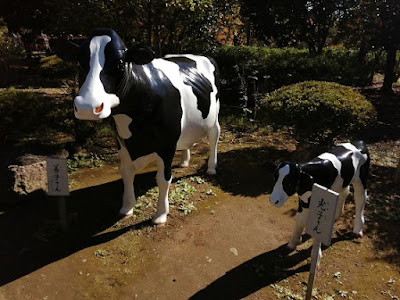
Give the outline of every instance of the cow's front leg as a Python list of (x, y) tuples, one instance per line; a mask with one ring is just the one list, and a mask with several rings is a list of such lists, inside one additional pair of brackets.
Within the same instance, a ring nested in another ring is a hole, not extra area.
[(210, 154), (208, 162), (208, 167), (207, 174), (214, 175), (216, 174), (217, 160), (217, 146), (220, 134), (220, 126), (218, 120), (216, 120), (215, 125), (211, 128), (209, 130), (208, 134), (210, 146)]
[(303, 208), (302, 212), (297, 212), (295, 217), (296, 221), (295, 228), (293, 232), (291, 240), (287, 246), (290, 250), (294, 250), (298, 244), (302, 243), (302, 238), (301, 238), (304, 228), (305, 228), (309, 210)]
[(124, 216), (132, 215), (133, 213), (133, 208), (136, 203), (136, 200), (134, 190), (134, 186), (133, 184), (135, 175), (134, 168), (129, 166), (124, 166), (122, 160), (120, 170), (122, 177), (124, 187), (123, 198), (123, 205), (121, 209), (120, 210), (120, 214)]
[(363, 233), (362, 228), (365, 222), (364, 219), (364, 211), (365, 205), (367, 201), (367, 191), (361, 181), (362, 180), (358, 180), (354, 182), (353, 183), (354, 191), (355, 211), (355, 215), (353, 231), (354, 234), (359, 237), (362, 237)]
[(157, 166), (158, 170), (157, 171), (156, 180), (159, 190), (159, 197), (157, 205), (157, 211), (155, 216), (152, 221), (154, 225), (160, 225), (166, 223), (169, 210), (168, 192), (172, 180), (171, 171), (172, 158), (169, 160), (162, 159), (161, 157), (157, 157)]
[(182, 152), (181, 160), (179, 165), (182, 167), (187, 167), (189, 166), (190, 156), (190, 150), (188, 149), (183, 149)]

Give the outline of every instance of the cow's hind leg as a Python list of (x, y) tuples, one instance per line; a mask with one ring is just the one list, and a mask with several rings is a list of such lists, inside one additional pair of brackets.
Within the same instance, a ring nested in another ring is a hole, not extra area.
[(181, 155), (181, 160), (179, 165), (182, 167), (187, 167), (189, 166), (190, 156), (190, 149), (183, 149)]
[(207, 174), (213, 175), (216, 174), (217, 160), (217, 144), (219, 139), (220, 133), (220, 126), (217, 118), (214, 126), (209, 129), (208, 134), (210, 146), (210, 154), (208, 162), (208, 167)]
[(355, 211), (355, 215), (353, 231), (357, 236), (362, 237), (363, 233), (362, 228), (365, 222), (364, 219), (364, 210), (367, 199), (367, 191), (364, 186), (364, 185), (359, 178), (358, 180), (354, 181), (353, 184), (354, 191)]
[(295, 218), (296, 220), (294, 232), (293, 232), (291, 240), (287, 246), (290, 250), (294, 250), (298, 244), (302, 242), (301, 237), (306, 224), (309, 211), (309, 210), (304, 208), (302, 212), (297, 212)]
[(156, 177), (156, 181), (159, 189), (159, 197), (157, 205), (157, 212), (155, 216), (152, 221), (154, 225), (160, 225), (166, 223), (169, 210), (168, 192), (172, 180), (171, 171), (172, 158), (170, 159), (163, 159), (160, 157), (158, 157), (156, 163), (157, 161), (157, 167), (158, 169)]

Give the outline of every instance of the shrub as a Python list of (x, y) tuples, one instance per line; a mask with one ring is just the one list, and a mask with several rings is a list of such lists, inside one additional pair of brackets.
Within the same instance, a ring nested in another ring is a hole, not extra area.
[(308, 81), (280, 88), (262, 100), (259, 115), (264, 122), (278, 126), (287, 126), (292, 127), (296, 140), (300, 143), (324, 143), (322, 142), (331, 143), (335, 137), (351, 136), (374, 120), (376, 116), (376, 112), (372, 104), (362, 95), (351, 88), (336, 83), (328, 82)]
[[(370, 83), (374, 69), (374, 58), (369, 55), (366, 63), (360, 63), (357, 51), (342, 49), (327, 49), (320, 55), (312, 55), (306, 50), (300, 50), (291, 48), (279, 49), (274, 49), (259, 47), (239, 47), (228, 46), (224, 47), (219, 47), (212, 55), (216, 60), (220, 68), (222, 81), (221, 96), (222, 101), (227, 104), (238, 104), (239, 100), (244, 92), (243, 90), (252, 87), (248, 83), (245, 88), (240, 80), (244, 79), (249, 82), (248, 76), (254, 76), (258, 77), (258, 93), (265, 94), (283, 86), (305, 81), (315, 80), (335, 82), (349, 86), (366, 85)], [(251, 95), (253, 91), (248, 91), (247, 94)]]

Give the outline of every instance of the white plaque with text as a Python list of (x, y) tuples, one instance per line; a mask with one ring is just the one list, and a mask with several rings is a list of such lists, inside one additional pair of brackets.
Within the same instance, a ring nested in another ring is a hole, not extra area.
[(306, 232), (314, 238), (322, 243), (326, 246), (328, 246), (331, 244), (331, 240), (338, 198), (339, 194), (318, 184), (314, 184), (312, 191), (311, 201), (309, 209), (309, 213), (306, 228)]
[(48, 196), (69, 196), (68, 173), (67, 163), (66, 159), (54, 158), (47, 158), (46, 163), (47, 161), (47, 167), (48, 189)]

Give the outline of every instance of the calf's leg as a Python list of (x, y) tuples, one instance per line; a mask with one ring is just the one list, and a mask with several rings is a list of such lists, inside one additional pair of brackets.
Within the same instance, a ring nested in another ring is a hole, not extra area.
[(210, 146), (210, 154), (208, 162), (208, 167), (207, 174), (214, 175), (216, 174), (217, 158), (217, 144), (219, 139), (220, 133), (220, 126), (218, 121), (217, 119), (214, 125), (214, 126), (209, 129), (208, 134)]
[(181, 160), (179, 165), (182, 167), (187, 167), (189, 166), (190, 156), (190, 150), (188, 149), (183, 149), (182, 152)]
[(342, 191), (340, 192), (337, 204), (336, 212), (335, 217), (335, 221), (343, 214), (345, 201), (347, 197), (350, 192), (349, 187), (347, 187)]
[(293, 232), (291, 240), (287, 246), (290, 250), (294, 250), (298, 244), (302, 242), (301, 238), (304, 228), (305, 228), (309, 212), (309, 209), (305, 208), (301, 212), (297, 212), (295, 218), (296, 219), (295, 228)]
[(357, 236), (362, 237), (363, 233), (362, 228), (365, 222), (364, 219), (364, 210), (367, 199), (367, 191), (364, 186), (362, 182), (359, 179), (354, 182), (353, 183), (354, 192), (355, 210), (355, 215), (353, 231)]

